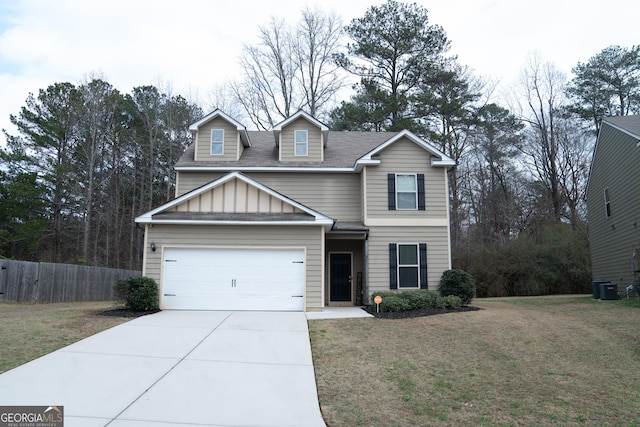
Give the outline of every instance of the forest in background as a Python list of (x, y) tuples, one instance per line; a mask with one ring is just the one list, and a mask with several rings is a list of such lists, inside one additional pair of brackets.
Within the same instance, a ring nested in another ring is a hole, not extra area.
[(593, 147), (603, 116), (640, 114), (640, 46), (609, 46), (574, 67), (568, 77), (538, 55), (530, 57), (510, 97), (496, 100), (495, 84), (480, 77), (448, 53), (450, 43), (443, 28), (430, 22), (425, 7), (390, 0), (344, 26), (338, 16), (318, 8), (302, 10), (300, 21), (292, 24), (273, 18), (259, 29), (257, 43), (246, 45), (238, 58), (244, 72), (236, 80), (217, 84), (207, 106), (157, 86), (143, 85), (123, 94), (97, 74), (78, 84), (56, 82), (29, 96), (11, 121), (18, 130), (14, 135), (5, 131), (6, 144), (0, 151), (0, 256), (16, 259), (73, 263), (131, 269), (141, 268), (143, 230), (135, 225), (133, 218), (173, 198), (175, 181), (174, 164), (193, 139), (187, 127), (217, 107), (254, 129), (268, 129), (301, 109), (325, 122), (333, 130), (395, 131), (408, 128), (457, 161), (449, 173), (453, 266), (468, 271), (476, 281), (479, 296), (589, 292), (591, 278), (586, 217), (585, 193)]

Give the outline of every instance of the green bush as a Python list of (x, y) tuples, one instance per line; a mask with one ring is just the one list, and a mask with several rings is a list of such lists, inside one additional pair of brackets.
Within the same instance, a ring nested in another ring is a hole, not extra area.
[(407, 311), (411, 310), (410, 305), (406, 299), (400, 297), (400, 295), (394, 294), (390, 295), (382, 296), (382, 301), (380, 304), (380, 312), (400, 312)]
[(398, 312), (430, 308), (444, 309), (447, 308), (459, 309), (462, 305), (462, 301), (460, 297), (453, 295), (443, 297), (432, 291), (428, 290), (409, 290), (400, 292), (376, 292), (372, 294), (372, 302), (376, 295), (382, 297), (382, 301), (380, 304), (380, 312)]
[(134, 276), (117, 280), (114, 286), (114, 292), (116, 301), (126, 307), (136, 311), (149, 311), (158, 309), (158, 285), (153, 279), (146, 277)]
[(396, 294), (407, 302), (409, 306), (409, 310), (414, 310), (426, 308), (430, 307), (430, 299), (428, 294), (426, 290), (409, 290)]
[(455, 269), (453, 270), (448, 270), (443, 273), (439, 285), (440, 294), (444, 297), (451, 295), (457, 296), (461, 299), (462, 305), (468, 305), (472, 300), (475, 295), (476, 289), (474, 281), (470, 275), (464, 271)]
[(462, 304), (462, 303), (461, 299), (457, 296), (453, 295), (449, 295), (441, 298), (443, 299), (445, 306), (445, 308), (450, 308), (457, 309), (461, 308)]

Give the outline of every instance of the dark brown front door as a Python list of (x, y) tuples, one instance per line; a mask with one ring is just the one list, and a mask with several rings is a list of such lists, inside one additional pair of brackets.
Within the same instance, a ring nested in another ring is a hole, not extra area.
[(330, 301), (339, 302), (346, 302), (351, 301), (351, 254), (347, 253), (335, 253), (330, 255)]

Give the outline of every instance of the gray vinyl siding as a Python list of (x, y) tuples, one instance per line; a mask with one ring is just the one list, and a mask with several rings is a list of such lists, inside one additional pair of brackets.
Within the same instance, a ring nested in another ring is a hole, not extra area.
[[(306, 248), (306, 261), (305, 310), (311, 310), (323, 307), (322, 291), (323, 287), (322, 279), (323, 245), (324, 236), (321, 227), (304, 226), (242, 226), (182, 225), (155, 225), (148, 229), (146, 252), (146, 264), (145, 276), (152, 278), (158, 282), (162, 291), (161, 267), (162, 263), (162, 247), (211, 247), (222, 248), (226, 247), (271, 248)], [(150, 250), (150, 242), (154, 242), (157, 248), (155, 252)]]
[(449, 250), (448, 231), (447, 227), (371, 227), (368, 242), (369, 263), (368, 288), (368, 294), (365, 298), (370, 299), (371, 294), (376, 291), (389, 291), (389, 243), (427, 243), (428, 290), (437, 290), (442, 273), (451, 268)]
[[(280, 137), (280, 160), (288, 162), (301, 162), (322, 161), (323, 157), (323, 145), (321, 131), (318, 127), (304, 119), (301, 118), (291, 123), (282, 129)], [(308, 130), (308, 156), (296, 156), (294, 138), (295, 130)]]
[[(334, 219), (356, 221), (361, 221), (361, 182), (360, 175), (355, 173), (280, 173), (271, 172), (267, 173), (245, 173), (250, 177), (280, 193), (306, 206)], [(178, 178), (178, 196), (206, 184), (226, 173), (205, 173), (181, 172)]]
[[(368, 166), (366, 171), (367, 217), (372, 218), (390, 217), (405, 218), (447, 218), (447, 210), (446, 167), (431, 167), (431, 154), (409, 140), (399, 140), (381, 152), (381, 164), (377, 166)], [(390, 173), (407, 173), (416, 174), (421, 173), (425, 175), (425, 211), (411, 210), (403, 210), (389, 211), (388, 205), (387, 175)]]
[[(587, 194), (589, 233), (593, 280), (604, 280), (626, 286), (634, 280), (633, 266), (635, 260), (636, 270), (640, 264), (640, 170), (640, 147), (637, 146), (638, 140), (622, 132), (603, 122), (595, 155), (593, 159)], [(608, 189), (611, 211), (611, 215), (608, 219), (605, 213), (604, 190)], [(635, 252), (637, 258), (632, 258)]]
[[(198, 130), (197, 136), (195, 156), (195, 160), (203, 161), (210, 160), (224, 160), (233, 161), (238, 160), (243, 146), (239, 141), (239, 135), (236, 127), (232, 125), (224, 119), (218, 117), (212, 120)], [(224, 146), (223, 155), (211, 155), (211, 129), (224, 129)]]

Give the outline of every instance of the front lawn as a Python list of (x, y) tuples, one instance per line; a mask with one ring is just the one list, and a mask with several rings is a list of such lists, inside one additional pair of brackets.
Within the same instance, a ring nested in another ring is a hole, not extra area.
[(328, 426), (548, 426), (595, 425), (640, 426), (640, 307), (632, 301), (597, 301), (588, 296), (539, 297), (474, 300), (473, 305), (484, 310), (404, 319), (351, 319), (310, 321), (310, 328), (313, 356), (321, 408)]
[(98, 314), (114, 308), (114, 302), (88, 302), (41, 304), (20, 304), (0, 302), (0, 373), (20, 365), (89, 336), (122, 323), (130, 319), (118, 316), (106, 316)]

